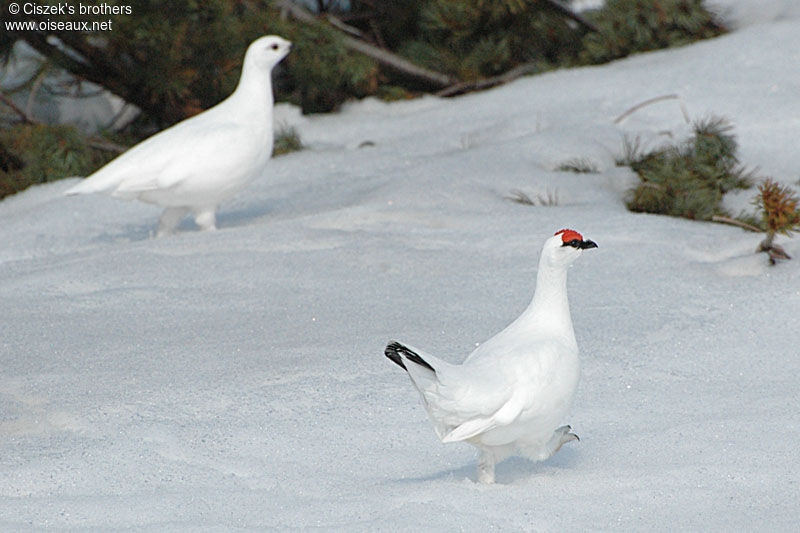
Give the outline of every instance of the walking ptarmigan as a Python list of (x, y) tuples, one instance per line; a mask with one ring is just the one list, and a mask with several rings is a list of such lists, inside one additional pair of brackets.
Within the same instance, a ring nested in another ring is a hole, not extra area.
[(586, 249), (598, 247), (595, 242), (585, 239), (576, 231), (564, 229), (546, 241), (541, 252), (535, 293), (529, 306), (513, 323), (474, 350), (461, 365), (455, 365), (398, 342), (390, 342), (384, 351), (387, 357), (406, 370), (419, 392), (437, 434), (443, 442), (465, 441), (479, 448), (478, 481), (493, 484), (495, 463), (511, 455), (519, 454), (534, 460), (543, 460), (555, 454), (564, 443), (578, 439), (569, 426), (559, 426), (570, 406), (579, 378), (578, 350), (570, 314), (566, 287), (567, 269)]
[(216, 230), (216, 209), (221, 202), (235, 195), (261, 174), (270, 158), (273, 146), (273, 100), (270, 71), (290, 52), (291, 42), (277, 36), (264, 36), (251, 43), (245, 54), (241, 76), (236, 90), (224, 101), (141, 142), (65, 192), (69, 195), (101, 192), (116, 197), (139, 200), (164, 207), (158, 226), (158, 236), (172, 232), (187, 213), (192, 213), (198, 226), (204, 230)]

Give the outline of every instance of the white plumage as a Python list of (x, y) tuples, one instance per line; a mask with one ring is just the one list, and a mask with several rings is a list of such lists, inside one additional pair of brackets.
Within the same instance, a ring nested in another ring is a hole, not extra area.
[(517, 453), (534, 460), (543, 460), (553, 455), (565, 443), (578, 438), (567, 426), (560, 426), (569, 409), (579, 378), (578, 350), (570, 315), (566, 286), (567, 267), (586, 249), (597, 246), (573, 230), (561, 230), (545, 242), (541, 254), (534, 297), (526, 310), (514, 322), (473, 351), (461, 365), (451, 364), (409, 346), (391, 341), (384, 354), (406, 370), (419, 392), (437, 434), (443, 442), (466, 441), (480, 449), (478, 480), (484, 483), (493, 483), (495, 463)]
[(271, 155), (273, 142), (271, 70), (290, 52), (291, 43), (278, 36), (266, 36), (253, 41), (245, 55), (241, 76), (236, 90), (224, 101), (141, 142), (65, 192), (69, 195), (101, 192), (116, 197), (139, 200), (165, 207), (159, 222), (158, 235), (173, 232), (183, 217), (191, 212), (200, 228), (206, 230), (216, 229), (215, 212), (220, 203), (236, 194), (262, 173)]

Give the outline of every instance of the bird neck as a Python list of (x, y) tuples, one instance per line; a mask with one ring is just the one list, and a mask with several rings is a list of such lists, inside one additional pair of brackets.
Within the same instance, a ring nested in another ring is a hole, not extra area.
[(271, 71), (267, 71), (257, 68), (249, 68), (245, 63), (238, 86), (228, 99), (237, 104), (233, 108), (243, 115), (241, 119), (260, 121), (268, 119), (271, 121), (271, 111), (273, 104), (273, 96), (271, 80)]
[(524, 321), (530, 330), (549, 336), (560, 336), (575, 344), (573, 326), (571, 320), (567, 291), (567, 267), (549, 264), (546, 258), (542, 258), (540, 261), (535, 292), (531, 303), (523, 314)]

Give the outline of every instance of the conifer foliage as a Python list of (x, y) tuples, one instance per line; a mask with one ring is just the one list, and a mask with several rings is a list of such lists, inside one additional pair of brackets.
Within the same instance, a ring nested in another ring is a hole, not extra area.
[(627, 207), (632, 211), (664, 214), (700, 220), (711, 220), (713, 216), (726, 214), (721, 205), (723, 195), (732, 189), (745, 189), (751, 186), (749, 174), (740, 166), (736, 155), (737, 143), (731, 132), (731, 126), (723, 119), (714, 117), (694, 123), (694, 135), (684, 143), (666, 146), (643, 154), (637, 143), (627, 142), (626, 155), (618, 164), (629, 166), (635, 171), (641, 180), (640, 184), (628, 193)]
[(713, 13), (705, 9), (703, 0), (606, 0), (604, 7), (590, 17), (600, 30), (587, 34), (584, 39), (580, 59), (581, 63), (602, 63), (630, 55), (634, 53), (688, 44), (699, 39), (711, 38), (720, 35), (726, 31), (724, 26)]
[(14, 127), (0, 130), (0, 199), (34, 184), (43, 183), (75, 175), (86, 175), (92, 170), (108, 162), (115, 154), (108, 151), (95, 149), (89, 146), (85, 138), (73, 127), (60, 125), (52, 126), (40, 124), (19, 124)]
[(556, 12), (546, 3), (527, 0), (429, 0), (421, 5), (417, 35), (403, 44), (400, 50), (403, 55), (430, 68), (454, 75), (463, 81), (497, 75), (521, 63), (537, 63), (544, 67), (568, 60), (579, 51), (581, 33), (576, 31), (561, 14)]
[(773, 242), (776, 234), (790, 235), (794, 232), (800, 231), (800, 201), (796, 193), (790, 188), (779, 184), (770, 179), (766, 179), (758, 187), (759, 193), (753, 201), (760, 215), (763, 228), (767, 235), (765, 239), (761, 242), (757, 251), (768, 253), (771, 264), (775, 264), (776, 259), (789, 259), (790, 257), (781, 247)]
[(345, 48), (336, 32), (327, 27), (294, 24), (287, 28), (284, 33), (294, 44), (292, 52), (285, 60), (286, 67), (284, 90), (289, 93), (283, 95), (299, 104), (305, 113), (328, 112), (336, 109), (341, 103), (350, 98), (367, 96), (376, 92), (378, 85), (378, 69), (376, 63), (365, 56), (351, 53)]

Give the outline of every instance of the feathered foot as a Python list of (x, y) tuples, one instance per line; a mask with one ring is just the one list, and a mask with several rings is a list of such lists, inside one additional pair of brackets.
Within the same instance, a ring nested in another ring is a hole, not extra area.
[(477, 470), (478, 483), (491, 484), (495, 483), (495, 459), (494, 454), (487, 450), (481, 450)]
[(195, 222), (202, 231), (212, 231), (216, 230), (215, 213), (216, 207), (209, 207), (211, 208), (206, 208), (195, 210), (194, 213)]
[(159, 220), (156, 236), (161, 237), (173, 233), (182, 219), (187, 213), (189, 209), (185, 207), (166, 207)]

